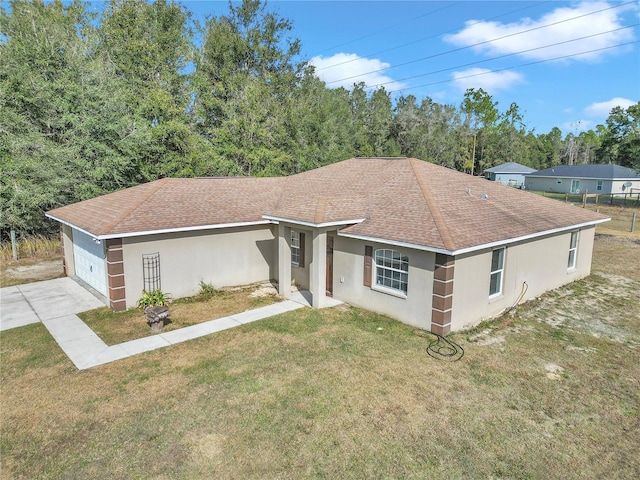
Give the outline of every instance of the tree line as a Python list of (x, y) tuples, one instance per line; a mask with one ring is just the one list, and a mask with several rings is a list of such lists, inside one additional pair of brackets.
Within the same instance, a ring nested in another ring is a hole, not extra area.
[(559, 164), (614, 163), (640, 169), (640, 104), (612, 110), (607, 122), (593, 130), (564, 136), (558, 127), (544, 135), (529, 129), (516, 102), (504, 110), (482, 89), (468, 89), (460, 105), (450, 105), (406, 95), (393, 100), (383, 87), (372, 91), (361, 82), (350, 89), (328, 89), (301, 55), (291, 22), (269, 11), (262, 0), (245, 0), (240, 4), (229, 4), (228, 13), (197, 24), (184, 6), (165, 0), (112, 0), (98, 13), (90, 12), (81, 1), (12, 0), (0, 8), (0, 197), (2, 204), (1, 232), (4, 239), (11, 228), (25, 234), (46, 233), (51, 226), (42, 216), (46, 210), (163, 177), (226, 176), (234, 175), (271, 176), (290, 175), (355, 156), (411, 156), (473, 174), (500, 163), (514, 161), (539, 169)]

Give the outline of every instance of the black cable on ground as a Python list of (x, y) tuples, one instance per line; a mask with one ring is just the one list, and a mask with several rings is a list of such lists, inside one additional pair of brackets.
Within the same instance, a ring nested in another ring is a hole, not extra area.
[(442, 336), (432, 333), (431, 334), (437, 337), (426, 349), (427, 353), (433, 358), (444, 361), (453, 362), (460, 360), (464, 355), (464, 350), (461, 346), (454, 342), (449, 340)]
[(460, 360), (464, 355), (464, 350), (462, 346), (440, 335), (430, 332), (426, 332), (420, 331), (420, 333), (414, 332), (418, 335), (427, 338), (423, 333), (427, 333), (436, 337), (426, 348), (426, 352), (433, 358), (444, 361), (453, 362)]

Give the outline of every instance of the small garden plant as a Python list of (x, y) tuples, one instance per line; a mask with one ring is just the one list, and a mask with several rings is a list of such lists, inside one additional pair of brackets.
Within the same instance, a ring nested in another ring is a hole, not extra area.
[(137, 306), (142, 309), (149, 307), (160, 306), (169, 306), (169, 295), (163, 292), (159, 289), (155, 289), (157, 290), (149, 291), (143, 290), (143, 294), (141, 298), (137, 301)]
[(205, 283), (202, 279), (199, 283), (200, 289), (198, 293), (198, 297), (202, 300), (210, 299), (222, 293), (218, 290), (211, 284)]

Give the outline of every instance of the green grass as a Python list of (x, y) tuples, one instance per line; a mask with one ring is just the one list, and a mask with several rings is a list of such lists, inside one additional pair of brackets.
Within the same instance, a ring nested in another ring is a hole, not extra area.
[(523, 305), (504, 317), (450, 337), (465, 348), (465, 356), (455, 364), (433, 360), (425, 351), (431, 337), (387, 317), (347, 306), (319, 311), (303, 309), (82, 372), (76, 371), (41, 324), (1, 333), (2, 371), (0, 443), (2, 478), (149, 478), (158, 479), (229, 478), (245, 479), (284, 478), (418, 478), (640, 479), (638, 427), (640, 398), (640, 273), (624, 265), (613, 275), (606, 267), (618, 254), (639, 255), (640, 245), (630, 241), (622, 245), (605, 237), (597, 239), (594, 275)]
[[(166, 320), (162, 332), (170, 331), (264, 306), (281, 301), (276, 294), (255, 297), (251, 295), (259, 286), (252, 285), (243, 288), (225, 289), (204, 292), (195, 296), (178, 299), (169, 306), (170, 318)], [(114, 345), (128, 341), (152, 335), (159, 333), (151, 330), (147, 322), (142, 308), (134, 308), (121, 312), (115, 312), (106, 306), (98, 309), (80, 313), (79, 317), (108, 345)]]

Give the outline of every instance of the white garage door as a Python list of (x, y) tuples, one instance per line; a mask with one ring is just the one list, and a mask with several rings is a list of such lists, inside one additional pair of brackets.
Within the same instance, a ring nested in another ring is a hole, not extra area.
[(107, 296), (107, 289), (105, 263), (104, 246), (102, 242), (96, 243), (92, 237), (80, 231), (73, 229), (73, 236), (75, 271), (77, 276), (103, 295)]

